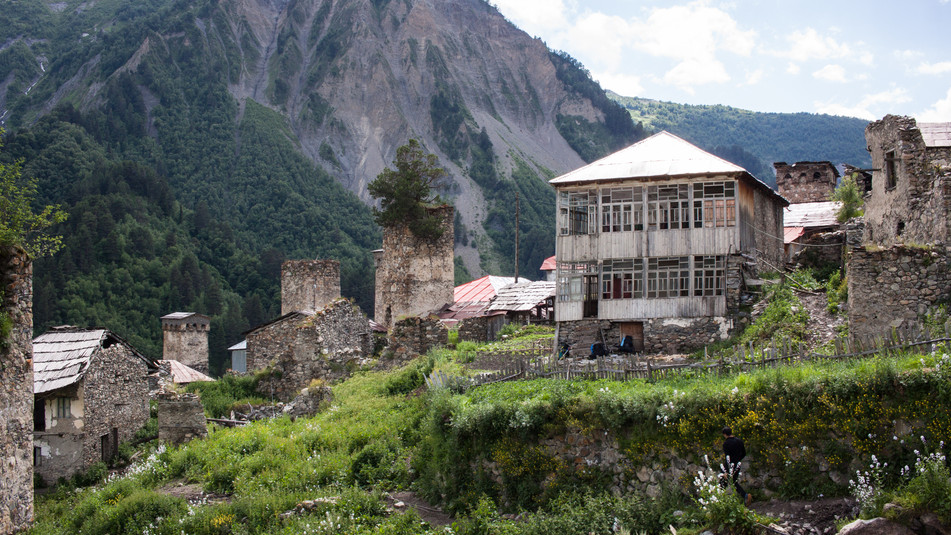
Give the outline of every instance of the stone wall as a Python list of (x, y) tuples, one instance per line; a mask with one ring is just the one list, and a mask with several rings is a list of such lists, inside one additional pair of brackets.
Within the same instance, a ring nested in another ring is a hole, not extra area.
[[(697, 318), (663, 318), (642, 320), (644, 336), (644, 351), (648, 354), (673, 354), (690, 352), (707, 345), (727, 338), (733, 329), (734, 322), (726, 317), (712, 316)], [(589, 319), (559, 323), (557, 348), (566, 343), (570, 346), (570, 356), (577, 357), (590, 355), (592, 343), (602, 342), (602, 333), (606, 349), (610, 352), (616, 352), (621, 340), (620, 322), (605, 320)]]
[(286, 401), (291, 399), (314, 379), (322, 379), (329, 382), (348, 377), (353, 371), (366, 364), (373, 348), (373, 339), (368, 319), (358, 307), (347, 299), (338, 299), (313, 314), (294, 314), (247, 333), (247, 345), (248, 371), (271, 369), (271, 376), (263, 379), (258, 388), (265, 396), (273, 396)]
[(157, 413), (159, 441), (176, 445), (182, 444), (193, 439), (207, 436), (207, 423), (200, 397), (196, 394), (180, 394), (172, 392), (164, 392), (157, 397)]
[(939, 246), (921, 247), (895, 246), (884, 249), (875, 247), (850, 249), (847, 258), (849, 328), (852, 339), (863, 340), (889, 336), (893, 328), (919, 324), (929, 310), (938, 303), (946, 301), (951, 295), (951, 250)]
[(773, 165), (776, 172), (776, 180), (779, 193), (791, 203), (823, 202), (829, 200), (836, 186), (837, 181), (840, 176), (835, 166), (830, 161), (814, 162), (803, 161), (790, 165), (783, 162), (775, 162)]
[(387, 353), (392, 360), (392, 364), (402, 364), (420, 355), (427, 353), (431, 348), (445, 346), (448, 341), (448, 330), (435, 314), (425, 317), (412, 317), (397, 321), (389, 332)]
[(32, 429), (33, 407), (32, 334), (33, 325), (32, 308), (32, 264), (23, 250), (11, 248), (0, 248), (0, 287), (3, 293), (0, 308), (12, 322), (9, 338), (3, 341), (0, 353), (0, 454), (3, 475), (0, 479), (0, 533), (10, 533), (27, 529), (33, 519), (33, 477), (32, 462), (33, 444)]
[[(866, 222), (864, 242), (889, 246), (894, 243), (951, 243), (951, 223), (948, 216), (951, 209), (951, 147), (927, 147), (914, 118), (889, 115), (879, 121), (870, 123), (866, 128), (865, 134), (871, 156), (873, 169), (871, 192), (866, 196), (864, 210)], [(894, 183), (890, 185), (888, 177), (890, 170), (894, 171)], [(895, 158), (888, 160), (890, 154)]]
[(200, 315), (195, 315), (194, 319), (182, 321), (175, 321), (163, 320), (163, 360), (176, 360), (204, 374), (209, 374), (209, 363), (208, 336), (210, 325), (208, 318)]
[(761, 272), (774, 271), (782, 271), (785, 264), (785, 256), (783, 234), (783, 213), (784, 207), (772, 196), (765, 193), (758, 188), (754, 188), (755, 215), (752, 229), (754, 236), (753, 251), (743, 251), (748, 253), (752, 253), (756, 261), (756, 269)]
[(835, 231), (810, 234), (802, 237), (795, 244), (798, 249), (789, 261), (798, 268), (822, 268), (829, 265), (843, 267), (843, 254), (846, 238), (846, 233), (842, 231)]
[(334, 300), (341, 297), (340, 278), (340, 263), (336, 260), (291, 260), (283, 263), (281, 277), (281, 315), (296, 311), (309, 310), (317, 310)]
[(458, 335), (460, 341), (487, 342), (496, 340), (498, 333), (506, 323), (506, 319), (505, 315), (500, 314), (491, 316), (481, 316), (463, 319), (458, 324)]
[(391, 327), (394, 321), (407, 317), (427, 314), (453, 302), (454, 280), (454, 243), (453, 222), (454, 212), (451, 206), (430, 209), (441, 219), (444, 231), (441, 237), (434, 240), (421, 239), (412, 234), (407, 226), (384, 228), (383, 249), (381, 254), (377, 255), (374, 320), (387, 328)]

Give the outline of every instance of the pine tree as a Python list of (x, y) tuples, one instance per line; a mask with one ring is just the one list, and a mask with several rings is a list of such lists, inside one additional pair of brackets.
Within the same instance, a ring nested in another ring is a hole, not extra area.
[(406, 224), (414, 235), (421, 238), (434, 239), (442, 235), (443, 230), (440, 226), (440, 219), (429, 212), (428, 208), (440, 203), (440, 199), (433, 191), (441, 185), (442, 179), (447, 176), (446, 170), (439, 166), (437, 155), (426, 153), (416, 139), (410, 139), (408, 143), (398, 148), (393, 164), (395, 169), (385, 168), (368, 186), (369, 193), (375, 198), (380, 200), (380, 209), (374, 209), (375, 220), (381, 227), (390, 227)]

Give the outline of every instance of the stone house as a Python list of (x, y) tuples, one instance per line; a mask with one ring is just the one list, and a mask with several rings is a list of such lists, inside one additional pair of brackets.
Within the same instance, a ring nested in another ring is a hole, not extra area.
[(776, 172), (776, 180), (778, 192), (792, 204), (822, 202), (829, 201), (836, 187), (840, 174), (835, 165), (828, 161), (813, 162), (809, 161), (801, 161), (790, 165), (785, 162), (774, 162), (773, 166)]
[(557, 194), (556, 293), (555, 315), (558, 346), (567, 343), (575, 353), (585, 352), (594, 341), (616, 346), (626, 334), (634, 337), (635, 347), (650, 352), (682, 352), (726, 337), (734, 328), (745, 278), (760, 270), (778, 270), (783, 266), (782, 209), (790, 203), (744, 169), (706, 152), (669, 132), (661, 132), (593, 163), (551, 180)]
[(866, 138), (872, 161), (872, 174), (871, 187), (865, 199), (865, 242), (880, 245), (890, 245), (896, 243), (951, 243), (951, 157), (951, 123), (918, 123), (911, 117), (887, 115), (883, 119), (870, 123), (866, 128)]
[(320, 309), (291, 312), (245, 333), (247, 348), (246, 358), (248, 372), (270, 369), (273, 373), (259, 388), (262, 392), (266, 391), (281, 399), (290, 399), (314, 379), (333, 381), (349, 376), (353, 371), (364, 364), (366, 357), (372, 353), (374, 341), (369, 320), (352, 301), (342, 298), (338, 298)]
[(428, 209), (441, 219), (442, 236), (435, 239), (426, 239), (415, 236), (406, 225), (383, 228), (383, 248), (374, 252), (376, 267), (374, 321), (390, 329), (395, 321), (408, 317), (426, 315), (438, 311), (445, 305), (453, 303), (454, 279), (454, 209), (450, 206), (443, 206)]
[(106, 461), (117, 453), (119, 443), (130, 439), (149, 419), (149, 360), (115, 334), (103, 329), (82, 329), (61, 326), (33, 339), (34, 357), (34, 472), (49, 482), (81, 472), (97, 461)]
[(33, 453), (32, 416), (33, 404), (32, 388), (33, 382), (32, 337), (33, 324), (32, 307), (32, 262), (25, 251), (17, 247), (0, 247), (0, 310), (10, 322), (10, 332), (5, 340), (0, 340), (0, 446), (0, 460), (3, 464), (0, 480), (0, 533), (13, 533), (27, 529), (32, 521), (34, 512), (33, 475), (31, 458)]
[(831, 201), (809, 202), (791, 204), (784, 209), (784, 248), (787, 263), (792, 264), (799, 263), (806, 267), (821, 267), (826, 264), (834, 264), (841, 267), (842, 261), (842, 249), (844, 245), (844, 234), (836, 231), (841, 227), (836, 217), (841, 203)]
[(176, 360), (206, 375), (209, 371), (208, 335), (210, 328), (210, 317), (192, 312), (175, 312), (161, 317), (163, 334), (163, 359), (168, 360)]

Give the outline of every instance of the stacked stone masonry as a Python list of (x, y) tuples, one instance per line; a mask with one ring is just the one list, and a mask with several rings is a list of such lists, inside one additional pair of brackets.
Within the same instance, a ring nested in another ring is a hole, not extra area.
[(884, 249), (874, 247), (850, 249), (847, 264), (850, 336), (857, 340), (865, 340), (889, 337), (894, 329), (919, 325), (933, 306), (951, 299), (951, 252), (948, 248), (940, 246), (914, 247), (906, 246), (894, 246)]
[(0, 287), (3, 293), (0, 308), (13, 323), (10, 336), (0, 348), (0, 437), (0, 459), (3, 477), (0, 477), (0, 533), (11, 533), (28, 529), (33, 517), (33, 478), (32, 463), (33, 443), (32, 430), (33, 408), (32, 336), (33, 323), (32, 314), (32, 265), (24, 250), (3, 247), (0, 251)]
[(209, 374), (208, 353), (208, 335), (210, 328), (210, 318), (199, 314), (194, 314), (182, 320), (171, 320), (163, 318), (162, 322), (163, 334), (163, 359), (168, 360), (176, 360), (204, 374)]
[(262, 394), (286, 401), (291, 399), (315, 378), (330, 382), (348, 377), (353, 371), (365, 364), (373, 348), (373, 339), (368, 319), (358, 307), (349, 300), (340, 298), (314, 313), (292, 313), (247, 334), (247, 361), (249, 373), (269, 369), (272, 374), (258, 384)]
[(383, 250), (377, 256), (374, 321), (386, 327), (392, 326), (394, 321), (407, 317), (427, 314), (453, 302), (454, 280), (454, 240), (453, 225), (454, 209), (450, 206), (429, 209), (441, 219), (442, 236), (435, 239), (423, 239), (416, 236), (404, 225), (384, 229)]
[(389, 333), (387, 354), (391, 357), (387, 362), (393, 365), (401, 365), (418, 356), (427, 353), (431, 348), (445, 346), (448, 341), (448, 330), (436, 315), (432, 315), (425, 317), (412, 317), (397, 321)]
[(951, 243), (951, 146), (928, 146), (914, 118), (889, 116), (866, 126), (866, 138), (871, 155), (873, 171), (871, 191), (866, 195), (864, 208), (866, 223), (864, 239), (866, 243), (889, 245), (896, 243)]
[(159, 441), (175, 445), (180, 445), (193, 439), (207, 436), (207, 424), (203, 406), (199, 396), (195, 394), (180, 394), (173, 392), (164, 392), (157, 397), (157, 413)]
[(282, 266), (281, 291), (281, 314), (284, 315), (294, 311), (317, 310), (334, 300), (341, 297), (340, 278), (340, 262), (335, 260), (296, 260), (284, 262)]
[(830, 161), (813, 162), (803, 161), (790, 165), (783, 162), (775, 162), (773, 165), (776, 172), (776, 180), (779, 193), (793, 204), (801, 203), (829, 201), (838, 181), (840, 174), (834, 165)]
[[(145, 425), (149, 417), (148, 397), (149, 389), (148, 366), (125, 345), (117, 343), (100, 350), (92, 357), (82, 380), (73, 386), (54, 391), (35, 402), (46, 404), (44, 430), (34, 432), (34, 441), (39, 454), (35, 471), (49, 484), (61, 477), (69, 477), (86, 469), (94, 463), (108, 459), (117, 452), (119, 443), (131, 440), (136, 432)], [(58, 399), (67, 399), (67, 415), (60, 417), (56, 409)]]

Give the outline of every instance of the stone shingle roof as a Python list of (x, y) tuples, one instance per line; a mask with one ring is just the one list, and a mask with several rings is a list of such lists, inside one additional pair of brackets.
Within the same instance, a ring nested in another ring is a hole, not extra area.
[(547, 299), (555, 296), (556, 283), (552, 281), (532, 281), (512, 284), (500, 290), (495, 298), (489, 306), (487, 311), (502, 311), (513, 312), (528, 311), (544, 303)]
[(130, 349), (135, 356), (150, 364), (148, 360), (116, 335), (105, 329), (92, 329), (58, 328), (37, 337), (33, 341), (34, 387), (34, 394), (45, 393), (75, 384), (82, 379), (89, 366), (90, 360), (98, 350), (114, 343), (121, 343)]

